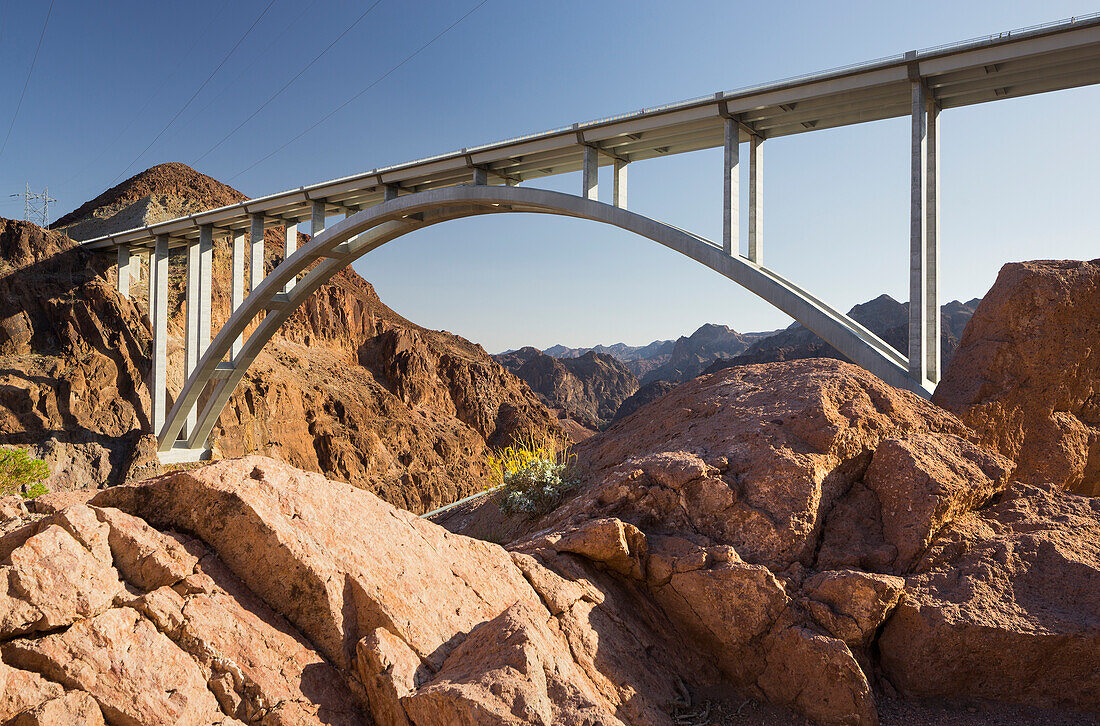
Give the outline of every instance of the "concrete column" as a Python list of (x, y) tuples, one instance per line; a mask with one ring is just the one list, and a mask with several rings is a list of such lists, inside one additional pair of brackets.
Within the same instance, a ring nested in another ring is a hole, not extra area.
[(910, 245), (909, 356), (909, 373), (915, 380), (923, 382), (926, 378), (926, 345), (928, 338), (928, 302), (925, 295), (927, 286), (925, 267), (927, 256), (927, 235), (925, 205), (927, 191), (928, 149), (927, 118), (927, 94), (924, 84), (918, 79), (911, 82), (911, 212)]
[(166, 416), (167, 366), (167, 339), (169, 266), (168, 262), (169, 236), (159, 234), (155, 239), (154, 251), (150, 257), (149, 276), (150, 303), (149, 314), (152, 330), (152, 362), (150, 380), (151, 413), (153, 433), (158, 435), (165, 422)]
[(262, 215), (255, 214), (251, 216), (250, 237), (250, 268), (249, 272), (250, 282), (249, 291), (254, 291), (265, 277), (264, 262), (264, 219)]
[(131, 270), (131, 249), (126, 245), (118, 245), (118, 252), (117, 287), (119, 294), (125, 297), (129, 297), (130, 292)]
[[(153, 273), (153, 248), (141, 248), (139, 251), (141, 261), (140, 266), (144, 268), (147, 293), (147, 309), (149, 313), (150, 321), (152, 321), (153, 301), (154, 290), (155, 288), (152, 277)], [(139, 278), (141, 273), (139, 268)]]
[(613, 202), (614, 206), (625, 209), (627, 208), (627, 195), (628, 179), (627, 172), (628, 162), (624, 161), (620, 159), (616, 159), (614, 163), (613, 194)]
[[(200, 300), (202, 288), (200, 266), (200, 241), (194, 240), (187, 244), (187, 258), (185, 312), (185, 339), (184, 380), (188, 379), (195, 368), (199, 359), (199, 313), (201, 305)], [(187, 438), (197, 422), (197, 407), (192, 407), (187, 417), (184, 431), (181, 432), (181, 438)], [(158, 297), (157, 305), (162, 304)]]
[[(231, 246), (231, 305), (230, 314), (234, 313), (242, 305), (244, 298), (245, 276), (244, 272), (245, 262), (245, 236), (243, 231), (233, 231)], [(235, 361), (242, 349), (242, 337), (238, 336), (231, 345), (230, 354), (230, 361)]]
[[(288, 258), (296, 251), (297, 243), (297, 222), (288, 222), (285, 227), (285, 254), (284, 259)], [(290, 293), (296, 283), (296, 277), (288, 281), (284, 288), (284, 292)]]
[(582, 182), (582, 197), (598, 202), (598, 150), (590, 146), (583, 146), (583, 153)]
[(318, 201), (313, 201), (311, 208), (311, 238), (317, 236), (325, 228), (326, 222), (326, 206), (324, 202)]
[(476, 167), (472, 170), (473, 178), (472, 184), (477, 185), (485, 185), (488, 183), (487, 178), (487, 173), (485, 169)]
[(939, 199), (938, 195), (939, 177), (939, 140), (938, 127), (939, 107), (929, 93), (926, 102), (926, 127), (927, 135), (924, 209), (925, 221), (925, 294), (926, 340), (925, 344), (926, 378), (936, 384), (940, 378), (940, 349), (941, 321), (938, 290), (939, 284), (938, 258), (939, 248)]
[(763, 265), (763, 145), (764, 139), (753, 134), (750, 138), (748, 220), (748, 247), (747, 251), (749, 260), (757, 264)]
[(385, 202), (396, 198), (398, 195), (399, 186), (395, 184), (385, 184), (383, 190), (383, 201)]
[(212, 323), (213, 273), (212, 267), (213, 249), (213, 227), (209, 225), (201, 225), (200, 230), (199, 248), (200, 260), (200, 274), (199, 321), (198, 356), (195, 363), (204, 354), (209, 347), (211, 339)]
[(726, 254), (731, 256), (739, 253), (739, 144), (740, 129), (735, 120), (726, 118), (724, 125), (723, 197), (723, 249)]

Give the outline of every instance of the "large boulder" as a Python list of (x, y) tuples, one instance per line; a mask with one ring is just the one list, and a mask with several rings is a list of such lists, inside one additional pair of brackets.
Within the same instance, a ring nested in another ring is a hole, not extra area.
[(724, 683), (721, 673), (678, 635), (677, 625), (644, 595), (570, 551), (614, 554), (620, 539), (640, 548), (620, 564), (641, 578), (642, 535), (608, 521), (577, 534), (558, 551), (519, 553), (450, 532), (384, 502), (368, 492), (261, 457), (245, 457), (101, 491), (74, 503), (14, 510), (15, 526), (0, 537), (0, 567), (7, 587), (0, 595), (0, 680), (21, 692), (0, 699), (0, 716), (28, 724), (53, 722), (131, 724), (436, 724), (441, 723), (674, 724), (668, 704), (688, 689), (712, 690)]
[(956, 519), (938, 537), (918, 567), (919, 573), (908, 578), (904, 597), (889, 620), (878, 643), (882, 666), (888, 678), (903, 694), (913, 697), (971, 697), (1100, 711), (1100, 501), (1066, 493), (1051, 485), (1036, 487), (1017, 485), (991, 507)]
[[(889, 542), (908, 560), (951, 516), (981, 503), (1006, 483), (1010, 463), (972, 443), (973, 433), (951, 415), (915, 395), (890, 387), (859, 367), (832, 360), (804, 361), (732, 368), (685, 383), (603, 434), (576, 446), (577, 462), (590, 485), (539, 526), (555, 526), (596, 516), (614, 515), (652, 533), (694, 533), (735, 548), (744, 560), (780, 571), (794, 564), (813, 566), (829, 512), (860, 482), (896, 496), (881, 514)], [(904, 469), (885, 461), (906, 460)]]
[(1033, 484), (1052, 482), (1076, 492), (1092, 496), (1100, 495), (1100, 350), (1095, 346), (1100, 325), (1100, 260), (1023, 262), (1005, 265), (966, 328), (957, 353), (938, 386), (933, 401), (955, 413), (982, 436), (983, 441), (1017, 463), (1016, 479)]

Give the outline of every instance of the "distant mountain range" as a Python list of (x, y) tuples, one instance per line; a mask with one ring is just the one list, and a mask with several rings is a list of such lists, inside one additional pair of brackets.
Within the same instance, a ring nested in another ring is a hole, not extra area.
[[(709, 323), (676, 340), (656, 340), (642, 347), (620, 343), (578, 349), (556, 344), (542, 351), (529, 347), (496, 355), (495, 359), (526, 382), (546, 405), (590, 430), (602, 428), (670, 390), (680, 382), (732, 366), (817, 357), (844, 358), (828, 344), (798, 322), (782, 330), (742, 334), (724, 325)], [(908, 306), (885, 294), (852, 308), (848, 315), (905, 354), (908, 338)], [(954, 355), (962, 332), (981, 299), (966, 302), (952, 301), (941, 307), (941, 360), (944, 368)]]

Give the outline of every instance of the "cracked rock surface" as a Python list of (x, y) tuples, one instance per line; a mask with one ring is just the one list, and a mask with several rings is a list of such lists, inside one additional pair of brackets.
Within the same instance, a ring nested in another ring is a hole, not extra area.
[[(599, 592), (609, 592), (608, 577), (632, 600), (631, 608), (654, 608), (742, 694), (794, 710), (820, 724), (876, 724), (879, 698), (979, 698), (1070, 709), (1081, 714), (1100, 711), (1097, 675), (1100, 671), (1100, 501), (1013, 480), (1014, 462), (980, 443), (979, 436), (951, 414), (918, 397), (890, 387), (856, 366), (828, 359), (731, 368), (690, 381), (574, 449), (584, 484), (554, 512), (532, 523), (499, 518), (499, 528), (516, 534), (508, 549), (575, 583), (597, 583)], [(484, 528), (491, 514), (475, 511), (443, 522), (461, 532), (464, 522)], [(559, 585), (545, 599), (556, 604), (570, 591)], [(685, 675), (690, 691), (699, 684)]]

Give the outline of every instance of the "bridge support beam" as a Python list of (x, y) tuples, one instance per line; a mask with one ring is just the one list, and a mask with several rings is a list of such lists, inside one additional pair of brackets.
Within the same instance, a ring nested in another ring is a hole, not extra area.
[(131, 265), (131, 251), (129, 247), (125, 245), (119, 245), (118, 250), (117, 289), (120, 294), (125, 297), (129, 297), (131, 277), (132, 272)]
[(598, 201), (598, 150), (591, 146), (583, 146), (583, 153), (582, 180), (582, 197), (594, 201)]
[[(297, 250), (297, 222), (287, 222), (284, 232), (284, 259), (288, 258)], [(296, 282), (296, 277), (288, 281), (284, 288), (284, 292), (289, 293), (293, 288)]]
[(264, 219), (262, 215), (252, 214), (250, 221), (250, 252), (249, 275), (250, 280), (249, 291), (254, 291), (265, 277), (264, 260)]
[(915, 380), (937, 382), (939, 378), (939, 363), (940, 321), (938, 295), (938, 110), (925, 85), (918, 77), (911, 81), (912, 93), (911, 118), (911, 188), (909, 350), (909, 373)]
[(488, 185), (488, 177), (487, 172), (484, 168), (474, 167), (472, 170), (472, 183), (475, 185)]
[(211, 339), (213, 284), (213, 273), (212, 269), (213, 253), (213, 226), (203, 224), (200, 228), (199, 247), (199, 270), (200, 292), (198, 309), (199, 321), (199, 327), (198, 348), (196, 362), (204, 354), (210, 343)]
[(383, 201), (389, 201), (397, 198), (399, 189), (398, 184), (383, 184)]
[(311, 232), (310, 230), (311, 237), (315, 237), (325, 228), (326, 220), (326, 206), (324, 202), (318, 201), (313, 201), (311, 205)]
[(159, 234), (155, 239), (154, 250), (150, 257), (149, 274), (149, 315), (152, 331), (152, 361), (149, 385), (151, 408), (151, 420), (153, 431), (159, 435), (166, 419), (167, 333), (167, 308), (169, 265), (169, 236)]
[(739, 177), (740, 173), (739, 160), (739, 142), (740, 128), (734, 119), (726, 118), (724, 122), (723, 196), (723, 250), (728, 255), (739, 254)]
[(613, 190), (613, 205), (619, 208), (626, 209), (628, 204), (627, 200), (628, 182), (628, 162), (621, 159), (616, 159), (614, 163)]
[[(244, 271), (245, 263), (245, 237), (243, 231), (232, 231), (231, 236), (231, 303), (230, 316), (238, 309), (242, 303), (244, 298), (245, 275)], [(230, 361), (234, 361), (240, 353), (242, 346), (242, 337), (238, 336), (230, 346)]]
[[(199, 359), (199, 298), (201, 294), (200, 275), (200, 258), (199, 241), (195, 240), (188, 243), (186, 251), (187, 257), (185, 303), (185, 337), (184, 378), (189, 378)], [(181, 435), (185, 438), (192, 431), (197, 420), (197, 411), (193, 408), (187, 415), (184, 431)], [(166, 306), (166, 299), (162, 301), (158, 295), (157, 306)]]
[(759, 265), (763, 265), (763, 147), (764, 139), (754, 134), (750, 139), (749, 174), (748, 207), (748, 238), (747, 255), (749, 260)]

